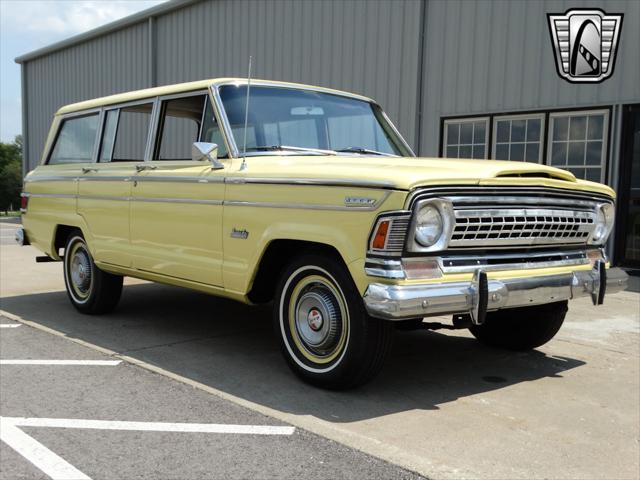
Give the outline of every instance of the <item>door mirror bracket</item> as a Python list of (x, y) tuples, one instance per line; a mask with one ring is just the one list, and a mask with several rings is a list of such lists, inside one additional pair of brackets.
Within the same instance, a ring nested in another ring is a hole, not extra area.
[(224, 168), (224, 164), (217, 158), (218, 150), (218, 145), (214, 143), (204, 142), (194, 142), (192, 145), (192, 161), (207, 161), (211, 163), (213, 170), (222, 169)]

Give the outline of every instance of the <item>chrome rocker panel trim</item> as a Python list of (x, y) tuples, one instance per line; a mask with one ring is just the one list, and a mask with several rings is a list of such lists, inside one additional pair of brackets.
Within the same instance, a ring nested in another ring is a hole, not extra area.
[[(582, 297), (590, 296), (596, 305), (602, 303), (604, 291), (608, 294), (625, 290), (628, 280), (627, 274), (619, 268), (606, 269), (604, 275), (604, 264), (597, 263), (593, 269), (553, 275), (495, 280), (488, 280), (486, 296), (487, 302), (486, 311), (550, 303)], [(478, 298), (477, 285), (474, 281), (434, 284), (412, 285), (394, 285), (375, 283), (369, 285), (364, 296), (365, 307), (371, 316), (388, 320), (399, 320), (446, 314), (461, 314), (473, 312), (477, 307)], [(606, 283), (606, 288), (601, 288), (602, 276)]]

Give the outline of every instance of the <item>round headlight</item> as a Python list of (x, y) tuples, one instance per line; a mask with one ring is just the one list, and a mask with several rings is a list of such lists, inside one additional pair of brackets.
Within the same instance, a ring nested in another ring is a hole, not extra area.
[(444, 224), (442, 216), (437, 208), (431, 205), (426, 205), (418, 212), (416, 220), (415, 238), (421, 246), (428, 247), (434, 245), (439, 239), (443, 232), (443, 224)]
[(597, 212), (596, 225), (590, 240), (590, 243), (595, 244), (601, 244), (606, 241), (612, 229), (614, 221), (614, 209), (613, 204), (606, 203), (599, 205)]

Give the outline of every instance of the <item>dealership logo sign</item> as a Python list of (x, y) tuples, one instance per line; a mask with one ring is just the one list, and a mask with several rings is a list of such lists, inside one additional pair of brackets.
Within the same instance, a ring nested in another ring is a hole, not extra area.
[(557, 73), (563, 78), (572, 83), (599, 83), (612, 75), (614, 67), (619, 37), (623, 18), (623, 14), (607, 14), (601, 10), (585, 9), (570, 9), (563, 14), (548, 14), (549, 27), (555, 54)]

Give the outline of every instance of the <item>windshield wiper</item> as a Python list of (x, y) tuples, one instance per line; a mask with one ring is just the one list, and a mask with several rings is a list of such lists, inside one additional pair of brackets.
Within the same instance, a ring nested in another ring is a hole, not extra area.
[(367, 154), (385, 156), (389, 156), (393, 157), (397, 155), (364, 148), (360, 147), (346, 147), (348, 148), (337, 149), (336, 152), (354, 153)]
[(247, 151), (288, 151), (313, 153), (327, 155), (336, 155), (336, 152), (332, 150), (328, 150), (312, 148), (299, 147), (283, 145), (264, 145), (262, 146), (247, 147)]

